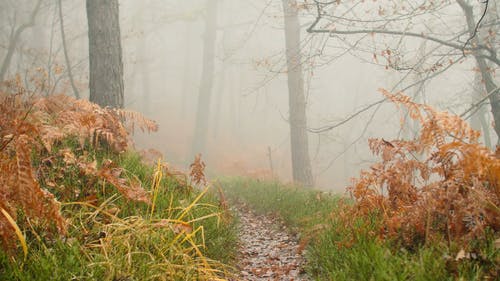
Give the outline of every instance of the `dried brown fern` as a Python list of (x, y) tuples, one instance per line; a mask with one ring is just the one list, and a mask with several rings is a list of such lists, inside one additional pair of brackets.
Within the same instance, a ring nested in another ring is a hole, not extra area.
[(421, 123), (421, 132), (417, 139), (410, 141), (374, 139), (369, 141), (370, 149), (381, 157), (381, 161), (371, 166), (370, 170), (362, 172), (349, 189), (356, 200), (354, 215), (363, 216), (376, 211), (382, 218), (381, 236), (400, 240), (409, 246), (445, 236), (448, 242), (454, 241), (465, 245), (473, 239), (484, 239), (486, 227), (496, 231), (500, 231), (500, 158), (478, 143), (479, 133), (470, 128), (468, 124), (457, 116), (444, 112), (439, 112), (428, 106), (412, 102), (409, 98), (400, 93), (394, 95), (382, 90), (384, 95), (398, 106), (406, 108), (412, 118)]
[[(60, 212), (59, 204), (53, 194), (41, 188), (39, 183), (44, 173), (39, 167), (35, 176), (31, 159), (32, 154), (39, 155), (43, 154), (48, 155), (45, 162), (50, 163), (52, 159), (61, 158), (65, 165), (78, 167), (82, 175), (100, 178), (114, 185), (126, 198), (149, 203), (149, 196), (141, 187), (120, 177), (121, 169), (105, 164), (98, 170), (95, 161), (77, 157), (71, 151), (61, 150), (56, 155), (52, 152), (54, 145), (69, 137), (76, 137), (82, 146), (87, 142), (98, 148), (103, 142), (116, 152), (121, 152), (128, 147), (128, 133), (123, 122), (136, 123), (145, 130), (154, 131), (157, 127), (155, 123), (135, 113), (102, 108), (95, 104), (63, 95), (41, 97), (24, 89), (20, 77), (13, 80), (0, 83), (0, 206), (15, 219), (18, 210), (22, 210), (26, 217), (32, 222), (37, 223), (51, 233), (65, 234), (66, 223)], [(12, 227), (4, 216), (0, 216), (0, 240), (2, 248), (13, 249), (14, 233)], [(56, 184), (49, 181), (48, 186)]]
[(198, 185), (201, 184), (206, 186), (207, 182), (204, 171), (206, 166), (204, 162), (201, 159), (201, 154), (197, 154), (195, 157), (194, 161), (190, 166), (190, 177), (192, 182)]
[[(50, 230), (52, 223), (59, 234), (65, 234), (66, 224), (59, 210), (59, 205), (54, 196), (41, 188), (33, 173), (33, 169), (31, 161), (31, 152), (40, 147), (35, 140), (40, 133), (30, 114), (33, 110), (33, 104), (23, 98), (23, 91), (18, 91), (13, 95), (3, 90), (15, 88), (20, 82), (16, 81), (5, 85), (0, 93), (0, 139), (2, 140), (0, 148), (0, 191), (2, 202), (1, 207), (16, 220), (17, 209), (22, 209), (26, 216), (35, 219), (41, 225)], [(13, 248), (13, 230), (2, 215), (0, 219), (0, 234), (3, 248)]]
[(119, 117), (126, 121), (130, 132), (133, 133), (135, 129), (136, 124), (142, 132), (156, 132), (158, 129), (158, 124), (152, 120), (146, 118), (141, 114), (137, 112), (124, 109), (113, 109)]
[(107, 181), (111, 184), (123, 195), (128, 199), (143, 202), (147, 204), (151, 204), (151, 199), (148, 193), (141, 187), (139, 183), (135, 183), (121, 177), (123, 170), (122, 168), (116, 167), (113, 166), (113, 162), (107, 159), (97, 173), (98, 176)]
[(29, 143), (29, 137), (25, 135), (21, 135), (16, 142), (16, 150), (17, 172), (16, 185), (17, 189), (14, 193), (16, 200), (29, 217), (37, 218), (41, 218), (45, 220), (44, 224), (49, 225), (52, 221), (60, 234), (65, 234), (66, 230), (66, 224), (60, 212), (60, 208), (59, 204), (52, 194), (42, 189), (33, 175), (33, 168), (31, 162), (31, 149)]

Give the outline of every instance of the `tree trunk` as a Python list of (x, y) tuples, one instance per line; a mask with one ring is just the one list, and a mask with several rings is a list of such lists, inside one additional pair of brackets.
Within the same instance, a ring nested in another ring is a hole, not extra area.
[(18, 42), (20, 39), (21, 35), (27, 28), (31, 27), (35, 24), (35, 20), (40, 9), (42, 1), (38, 0), (37, 3), (30, 16), (29, 22), (23, 24), (18, 27), (13, 26), (11, 32), (9, 36), (9, 40), (7, 44), (7, 52), (4, 58), (0, 67), (0, 81), (4, 80), (11, 62), (13, 56)]
[[(482, 55), (481, 57), (481, 51), (474, 51), (473, 54), (482, 77), (486, 91), (489, 96), (489, 100), (494, 121), (494, 129), (498, 137), (498, 142), (496, 143), (500, 145), (500, 91), (494, 81), (492, 76), (490, 72), (486, 61)], [(474, 19), (473, 8), (463, 0), (456, 0), (463, 10), (465, 15), (470, 36), (474, 36), (472, 40), (471, 39), (471, 44), (478, 45), (479, 41), (478, 38), (479, 34), (474, 34), (476, 23)]]
[(70, 81), (73, 91), (74, 94), (77, 99), (80, 99), (80, 95), (78, 90), (75, 84), (72, 72), (72, 66), (70, 62), (67, 45), (66, 44), (66, 39), (64, 27), (64, 18), (62, 8), (62, 0), (58, 0), (59, 19), (60, 23), (61, 39), (63, 47), (63, 51), (65, 58), (67, 69), (68, 77)]
[(192, 99), (192, 76), (191, 78), (192, 72), (191, 57), (192, 45), (191, 47), (192, 41), (191, 39), (192, 35), (192, 27), (190, 23), (185, 23), (185, 29), (184, 36), (185, 34), (184, 51), (185, 51), (184, 55), (183, 70), (182, 86), (181, 114), (183, 120), (188, 114), (188, 108), (191, 110), (188, 106), (189, 101)]
[[(228, 63), (226, 59), (224, 59), (221, 66), (220, 70), (218, 74), (219, 78), (217, 82), (215, 102), (215, 115), (213, 118), (213, 137), (215, 140), (218, 136), (220, 125), (220, 119), (222, 108), (222, 104), (224, 100), (225, 91), (226, 83), (226, 70), (228, 66)], [(228, 31), (224, 31), (222, 37), (222, 41), (223, 49), (225, 49), (226, 39)], [(222, 54), (225, 58), (226, 53)]]
[(206, 12), (203, 57), (203, 66), (197, 107), (196, 120), (192, 151), (192, 156), (201, 153), (205, 154), (205, 148), (207, 139), (208, 123), (210, 112), (210, 104), (212, 92), (215, 64), (215, 48), (217, 21), (217, 0), (207, 0), (206, 5)]
[(294, 182), (307, 186), (313, 186), (313, 180), (308, 147), (307, 123), (306, 114), (306, 103), (304, 91), (301, 62), (300, 45), (300, 26), (298, 17), (297, 4), (295, 0), (282, 0), (285, 19), (286, 57), (287, 61), (289, 98), (289, 115), (293, 178)]
[[(141, 112), (146, 115), (150, 115), (152, 102), (151, 97), (151, 89), (150, 66), (150, 62), (151, 58), (148, 54), (147, 35), (148, 34), (144, 34), (143, 37), (138, 39), (139, 41), (136, 49), (137, 57), (138, 59), (136, 63), (135, 68), (139, 70), (139, 74), (136, 74), (136, 76), (140, 77), (141, 90), (138, 92), (137, 96), (136, 101), (139, 101), (140, 107)], [(143, 10), (141, 14), (145, 13)]]
[(124, 93), (123, 70), (121, 41), (119, 21), (119, 11), (118, 0), (86, 0), (88, 24), (89, 46), (89, 77), (90, 101), (94, 102), (102, 106), (107, 106), (121, 108), (124, 106)]
[[(485, 146), (493, 150), (493, 147), (491, 141), (490, 131), (490, 127), (486, 119), (487, 113), (486, 105), (483, 104), (478, 106), (477, 112), (474, 113), (471, 118), (471, 127), (476, 130), (483, 132), (483, 137)], [(477, 104), (480, 100), (484, 98), (484, 86), (482, 82), (482, 77), (480, 73), (475, 73), (471, 104)]]

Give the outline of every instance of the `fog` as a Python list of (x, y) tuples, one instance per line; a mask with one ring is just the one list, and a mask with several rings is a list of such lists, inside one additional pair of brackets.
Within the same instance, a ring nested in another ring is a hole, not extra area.
[[(460, 114), (468, 109), (474, 102), (471, 96), (477, 71), (472, 55), (463, 56), (459, 50), (437, 49), (438, 43), (415, 37), (392, 37), (383, 34), (335, 35), (306, 31), (318, 17), (314, 1), (300, 1), (301, 8), (299, 14), (302, 59), (301, 63), (305, 89), (309, 150), (315, 186), (322, 189), (343, 192), (349, 181), (376, 160), (368, 147), (368, 138), (383, 138), (387, 140), (413, 137), (414, 133), (407, 123), (401, 128), (404, 112), (387, 101), (363, 109), (384, 98), (378, 89), (383, 88), (393, 92), (402, 90), (416, 100), (445, 111)], [(274, 176), (285, 182), (292, 182), (287, 68), (283, 7), (282, 0), (209, 0), (216, 8), (215, 56), (205, 148), (202, 155), (211, 176), (239, 175), (268, 178)], [(121, 0), (119, 4), (124, 83), (125, 108), (135, 110), (158, 122), (160, 131), (150, 134), (136, 133), (134, 138), (137, 149), (153, 148), (163, 154), (165, 162), (185, 169), (193, 159), (193, 142), (203, 68), (207, 13), (205, 0), (169, 0), (143, 1)], [(12, 75), (40, 67), (50, 69), (54, 64), (65, 65), (56, 4), (45, 0), (33, 27), (24, 32), (8, 71)], [(88, 97), (88, 50), (87, 21), (85, 1), (62, 1), (67, 45), (77, 85), (83, 97)], [(402, 28), (416, 33), (427, 32), (446, 41), (464, 30), (464, 15), (458, 5), (443, 3), (436, 12), (415, 16), (413, 22)], [(369, 20), (378, 19), (404, 5), (396, 1), (377, 1), (353, 4), (360, 1), (344, 1), (338, 6), (324, 8), (349, 17), (352, 9), (356, 9), (360, 27)], [(1, 21), (5, 23), (1, 30), (2, 42), (8, 42), (11, 27), (29, 19), (34, 1), (2, 1)], [(438, 57), (446, 63), (450, 60), (460, 62), (432, 69)], [(339, 29), (353, 27), (339, 18), (332, 23)], [(337, 124), (347, 119), (345, 123), (320, 133), (311, 132), (315, 129)], [(71, 92), (69, 85), (54, 85), (55, 92)], [(493, 124), (490, 106), (485, 104), (486, 123)], [(498, 65), (490, 64), (494, 81), (498, 81)], [(399, 51), (389, 62), (383, 50)], [(489, 127), (491, 142), (496, 145), (497, 139), (494, 129)], [(482, 10), (477, 1), (472, 1), (478, 18)], [(465, 43), (468, 34), (462, 34), (457, 42)], [(407, 1), (416, 7), (426, 1)], [(498, 32), (498, 16), (491, 25)], [(323, 28), (330, 25), (322, 19), (318, 25)], [(6, 53), (6, 43), (0, 51), (3, 59)], [(429, 57), (425, 64), (418, 64), (422, 57)], [(389, 29), (400, 26), (390, 23), (385, 26)]]

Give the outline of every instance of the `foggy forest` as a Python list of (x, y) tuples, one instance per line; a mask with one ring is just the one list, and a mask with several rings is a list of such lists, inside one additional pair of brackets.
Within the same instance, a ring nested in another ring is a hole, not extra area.
[(50, 0), (0, 0), (0, 280), (442, 280), (500, 280), (500, 43), (500, 1), (491, 0)]

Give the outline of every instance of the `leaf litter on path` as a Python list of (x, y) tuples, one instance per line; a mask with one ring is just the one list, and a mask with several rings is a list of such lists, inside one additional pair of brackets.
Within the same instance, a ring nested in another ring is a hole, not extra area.
[(239, 271), (235, 280), (261, 281), (265, 280), (288, 281), (305, 281), (309, 280), (305, 275), (303, 270), (304, 258), (299, 252), (299, 247), (296, 236), (291, 234), (290, 232), (278, 218), (270, 216), (259, 215), (243, 204), (239, 203), (234, 206), (240, 218), (240, 238), (238, 267)]

